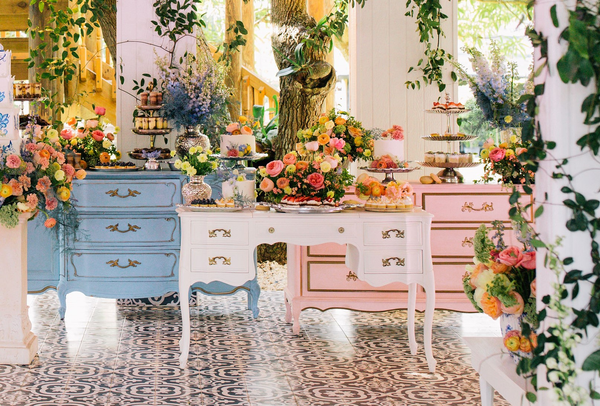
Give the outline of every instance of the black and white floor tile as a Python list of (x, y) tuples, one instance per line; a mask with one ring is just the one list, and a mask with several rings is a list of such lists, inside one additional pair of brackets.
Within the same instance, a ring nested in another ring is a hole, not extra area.
[[(263, 292), (260, 299), (261, 316), (255, 320), (247, 309), (245, 292), (227, 297), (201, 297), (199, 305), (192, 309), (192, 346), (187, 369), (180, 369), (178, 360), (181, 325), (179, 309), (174, 306), (119, 306), (115, 300), (93, 298), (74, 293), (69, 295), (67, 318), (62, 322), (58, 316), (58, 300), (54, 292), (29, 297), (34, 331), (39, 339), (39, 355), (30, 366), (0, 365), (0, 406), (93, 406), (202, 405), (305, 406), (366, 405), (381, 406), (480, 405), (478, 375), (470, 366), (469, 353), (460, 336), (499, 335), (498, 326), (485, 315), (436, 311), (434, 323), (434, 355), (438, 362), (436, 374), (429, 373), (422, 346), (415, 357), (408, 350), (405, 311), (366, 313), (338, 310), (326, 311), (306, 310), (301, 315), (302, 333), (296, 337), (284, 319), (283, 292)], [(417, 341), (422, 343), (423, 314), (417, 313)], [(506, 402), (497, 395), (494, 404), (506, 406)]]

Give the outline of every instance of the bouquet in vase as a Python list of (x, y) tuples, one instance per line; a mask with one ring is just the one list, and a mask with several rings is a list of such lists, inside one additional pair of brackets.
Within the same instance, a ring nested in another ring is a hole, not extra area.
[(481, 225), (477, 231), (473, 240), (475, 253), (474, 264), (466, 267), (467, 272), (463, 275), (463, 284), (465, 292), (477, 311), (485, 313), (494, 319), (502, 318), (513, 319), (503, 331), (504, 345), (509, 351), (523, 355), (529, 354), (536, 345), (536, 336), (533, 332), (528, 336), (521, 335), (520, 320), (525, 320), (530, 326), (537, 327), (536, 296), (536, 253), (526, 240), (523, 248), (515, 246), (507, 246), (504, 241), (504, 227), (501, 222), (493, 222), (495, 233), (492, 238), (488, 237), (488, 230), (486, 225)]
[(508, 141), (495, 145), (494, 141), (490, 138), (484, 143), (480, 153), (481, 160), (484, 162), (484, 174), (482, 178), (483, 183), (487, 183), (494, 180), (493, 175), (500, 175), (503, 184), (524, 184), (533, 180), (534, 176), (533, 172), (525, 170), (524, 163), (519, 160), (518, 156), (527, 151), (525, 145), (521, 143), (516, 135), (511, 135)]
[[(205, 150), (199, 146), (197, 147), (191, 147), (188, 152), (181, 157), (181, 159), (177, 159), (174, 164), (175, 168), (181, 170), (182, 173), (191, 176), (205, 176), (213, 172), (217, 169), (218, 165), (217, 159), (212, 156), (212, 150)], [(173, 157), (177, 153), (173, 151), (171, 153)]]

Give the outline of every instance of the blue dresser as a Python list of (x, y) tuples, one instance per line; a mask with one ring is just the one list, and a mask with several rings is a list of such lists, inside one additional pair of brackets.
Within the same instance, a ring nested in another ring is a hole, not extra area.
[[(175, 206), (181, 203), (181, 188), (186, 178), (177, 172), (95, 172), (89, 171), (86, 180), (73, 182), (72, 196), (79, 215), (80, 234), (61, 236), (62, 247), (57, 247), (50, 233), (40, 231), (40, 220), (30, 223), (28, 242), (28, 275), (29, 291), (34, 294), (50, 288), (57, 288), (60, 300), (60, 317), (64, 318), (66, 310), (66, 295), (76, 290), (90, 296), (122, 299), (155, 297), (178, 291), (178, 280), (180, 237), (180, 225)], [(260, 293), (256, 280), (239, 287), (216, 283), (194, 285), (195, 290), (208, 294), (230, 294), (244, 288), (253, 298), (249, 302), (256, 318), (258, 311), (256, 304)], [(209, 178), (208, 182), (213, 184), (213, 196), (220, 196), (220, 186)]]

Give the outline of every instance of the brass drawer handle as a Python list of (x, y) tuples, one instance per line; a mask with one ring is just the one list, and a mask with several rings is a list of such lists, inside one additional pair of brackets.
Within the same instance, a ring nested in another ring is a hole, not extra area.
[(117, 259), (118, 260), (112, 260), (105, 263), (110, 265), (110, 267), (118, 267), (122, 269), (125, 269), (131, 267), (137, 267), (137, 265), (141, 265), (141, 263), (135, 260), (128, 259), (128, 265), (124, 266), (119, 265), (119, 260)]
[(118, 223), (114, 225), (110, 225), (105, 228), (112, 232), (116, 232), (123, 233), (132, 232), (136, 232), (141, 229), (140, 227), (136, 225), (132, 225), (128, 223), (128, 229), (126, 230), (120, 230), (118, 229), (119, 223)]
[(269, 233), (273, 234), (275, 231), (276, 230), (272, 227), (271, 226), (268, 230)]
[(346, 281), (357, 281), (358, 279), (357, 275), (352, 271), (349, 271), (348, 275), (346, 277)]
[(231, 258), (227, 258), (222, 256), (216, 256), (218, 257), (213, 257), (208, 260), (209, 265), (217, 265), (217, 260), (220, 259), (222, 260), (222, 264), (225, 265), (231, 265)]
[(392, 265), (390, 261), (396, 261), (396, 266), (405, 266), (405, 258), (391, 257), (390, 258), (384, 259), (382, 259), (382, 261), (383, 267), (387, 267)]
[(391, 238), (390, 233), (395, 233), (395, 237), (398, 238), (405, 238), (405, 230), (391, 229), (390, 230), (384, 231), (382, 231), (382, 239), (387, 239)]
[(126, 195), (119, 195), (118, 193), (119, 189), (114, 189), (116, 190), (110, 190), (105, 193), (111, 197), (116, 197), (121, 198), (136, 197), (136, 196), (141, 194), (141, 193), (135, 190), (128, 189), (128, 194)]
[(463, 241), (462, 242), (462, 247), (473, 247), (474, 243), (473, 242), (473, 238), (475, 237), (465, 237)]
[(208, 230), (209, 239), (210, 238), (217, 238), (217, 232), (221, 232), (223, 233), (222, 237), (226, 238), (230, 238), (231, 236), (231, 230), (219, 229), (216, 229), (212, 230)]
[(340, 234), (345, 232), (345, 229), (343, 227), (339, 227), (338, 230), (338, 231)]
[(474, 211), (478, 212), (479, 211), (490, 212), (494, 210), (493, 203), (493, 202), (488, 204), (487, 202), (484, 202), (481, 207), (481, 208), (477, 209), (473, 207), (475, 203), (471, 202), (465, 202), (461, 210), (463, 212), (467, 211), (469, 212)]

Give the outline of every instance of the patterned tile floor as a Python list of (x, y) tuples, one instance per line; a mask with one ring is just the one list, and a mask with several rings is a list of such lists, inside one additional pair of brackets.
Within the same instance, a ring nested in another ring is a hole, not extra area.
[[(120, 306), (113, 300), (86, 297), (78, 293), (69, 294), (67, 318), (63, 322), (57, 317), (58, 300), (54, 292), (29, 297), (34, 332), (39, 336), (39, 355), (30, 366), (0, 365), (0, 405), (54, 406), (215, 405), (244, 405), (273, 406), (302, 405), (392, 405), (397, 406), (446, 405), (480, 405), (478, 376), (469, 363), (469, 351), (461, 341), (460, 336), (498, 336), (498, 326), (486, 316), (437, 311), (434, 322), (434, 354), (438, 362), (436, 374), (429, 373), (421, 345), (416, 356), (411, 356), (407, 344), (406, 311), (367, 314), (343, 310), (326, 311), (308, 310), (301, 315), (302, 330), (299, 336), (292, 335), (291, 326), (284, 322), (283, 292), (263, 292), (260, 300), (261, 316), (255, 321), (246, 307), (246, 295), (241, 293), (228, 297), (202, 297), (200, 305), (192, 309), (192, 347), (188, 368), (181, 370), (178, 365), (178, 342), (181, 333), (180, 312), (174, 306)], [(423, 314), (417, 313), (417, 340), (422, 343)], [(508, 405), (497, 394), (495, 405)]]

